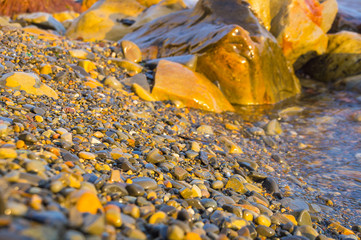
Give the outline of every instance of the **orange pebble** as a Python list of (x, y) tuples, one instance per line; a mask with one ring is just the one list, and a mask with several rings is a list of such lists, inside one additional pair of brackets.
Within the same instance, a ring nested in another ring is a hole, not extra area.
[(98, 211), (99, 210), (103, 211), (103, 208), (101, 203), (97, 196), (97, 195), (92, 192), (88, 191), (80, 191), (76, 193), (76, 198), (78, 195), (78, 198), (76, 204), (76, 208), (78, 211), (83, 213), (87, 212), (92, 214), (96, 214)]

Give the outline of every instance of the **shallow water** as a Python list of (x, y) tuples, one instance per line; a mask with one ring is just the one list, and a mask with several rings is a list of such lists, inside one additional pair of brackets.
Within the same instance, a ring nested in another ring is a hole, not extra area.
[[(294, 146), (286, 156), (287, 163), (306, 181), (308, 185), (318, 190), (320, 194), (327, 196), (332, 200), (341, 215), (339, 220), (343, 221), (350, 224), (361, 224), (361, 95), (354, 93), (342, 91), (327, 91), (322, 93), (310, 94), (305, 94), (298, 99), (290, 101), (274, 108), (266, 107), (258, 114), (253, 114), (254, 118), (248, 120), (257, 122), (263, 122), (256, 116), (267, 116), (268, 119), (278, 118), (282, 125), (284, 132), (281, 136), (290, 146)], [(298, 107), (303, 110), (295, 113), (285, 114), (280, 114), (282, 110), (291, 107)], [(243, 111), (238, 111), (244, 116), (250, 116)], [(357, 114), (360, 114), (359, 121), (354, 120)]]

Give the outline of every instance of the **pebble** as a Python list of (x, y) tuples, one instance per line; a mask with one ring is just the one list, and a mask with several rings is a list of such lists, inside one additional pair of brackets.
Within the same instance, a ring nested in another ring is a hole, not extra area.
[(141, 185), (135, 184), (130, 184), (126, 186), (126, 189), (128, 193), (132, 196), (136, 196), (135, 197), (139, 196), (143, 196), (145, 194), (145, 190)]
[(146, 190), (153, 190), (157, 188), (158, 187), (157, 183), (154, 179), (147, 177), (138, 177), (133, 179), (132, 178), (132, 182), (141, 186)]
[(306, 237), (311, 240), (317, 239), (315, 238), (320, 234), (313, 228), (311, 227), (313, 226), (307, 225), (302, 225), (304, 226), (300, 226), (298, 229), (302, 235), (302, 236)]
[(96, 156), (94, 153), (82, 151), (83, 152), (79, 152), (78, 157), (86, 160), (93, 160), (97, 157)]
[(173, 225), (169, 227), (168, 226), (167, 237), (170, 240), (183, 240), (185, 234), (183, 229), (177, 225)]
[(0, 148), (0, 159), (11, 159), (16, 158), (18, 154), (17, 153), (15, 149), (7, 148)]
[(152, 152), (151, 150), (147, 156), (146, 161), (150, 163), (155, 164), (165, 162), (165, 157), (162, 155), (161, 155), (159, 150), (157, 149), (153, 149)]
[(183, 167), (175, 166), (172, 172), (173, 172), (174, 177), (178, 180), (185, 180), (188, 175), (188, 173), (185, 169), (181, 168)]
[(262, 225), (260, 225), (256, 227), (256, 229), (257, 233), (258, 233), (263, 236), (267, 237), (271, 237), (275, 235), (276, 234), (274, 230), (272, 228)]

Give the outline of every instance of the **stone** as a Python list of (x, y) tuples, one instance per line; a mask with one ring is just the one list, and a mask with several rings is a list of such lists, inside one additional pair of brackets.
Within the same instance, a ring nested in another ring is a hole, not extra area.
[(154, 179), (147, 177), (137, 177), (132, 179), (132, 182), (141, 186), (146, 190), (153, 190), (157, 188), (158, 187), (157, 183)]
[(243, 194), (246, 192), (247, 192), (247, 190), (244, 186), (242, 181), (239, 178), (233, 177), (229, 179), (225, 187), (225, 188), (229, 188), (232, 189), (237, 192)]
[(245, 2), (233, 0), (225, 2), (220, 0), (213, 1), (207, 0), (201, 0), (194, 9), (185, 10), (170, 14), (160, 19), (146, 24), (132, 33), (127, 35), (122, 39), (132, 41), (138, 45), (143, 52), (156, 48), (158, 53), (156, 57), (165, 57), (191, 54), (198, 55), (197, 66), (197, 72), (203, 73), (207, 78), (218, 85), (230, 103), (239, 104), (259, 104), (274, 103), (298, 94), (300, 90), (300, 85), (283, 55), (282, 51), (271, 34), (266, 31), (260, 24)]
[(211, 126), (207, 125), (202, 125), (198, 127), (197, 130), (197, 134), (202, 135), (212, 135), (214, 134), (213, 129)]
[(68, 20), (72, 20), (76, 18), (80, 15), (78, 12), (72, 11), (64, 11), (60, 12), (56, 12), (51, 15), (55, 18), (55, 19), (61, 23), (63, 23), (63, 22)]
[(215, 189), (220, 189), (224, 187), (224, 183), (222, 181), (218, 180), (214, 181), (212, 184), (212, 188)]
[(308, 1), (302, 0), (295, 0), (287, 1), (279, 0), (275, 1), (271, 0), (264, 1), (256, 0), (251, 0), (250, 5), (265, 26), (276, 38), (282, 49), (285, 56), (291, 63), (295, 63), (298, 58), (303, 55), (312, 52), (316, 52), (320, 54), (324, 53), (327, 47), (327, 36), (326, 34), (330, 28), (337, 12), (337, 4), (336, 0), (328, 0), (321, 3), (317, 0)]
[(123, 51), (124, 57), (128, 60), (136, 63), (142, 61), (142, 55), (141, 51), (138, 46), (134, 43), (130, 41), (124, 40), (125, 41), (121, 41), (121, 46)]
[(126, 33), (123, 24), (120, 20), (126, 18), (135, 18), (146, 8), (135, 0), (100, 0), (93, 5), (76, 19), (73, 22), (67, 31), (66, 34), (69, 38), (76, 39), (80, 38), (84, 40), (92, 41), (106, 39), (106, 40), (117, 41)]
[(146, 66), (151, 69), (155, 69), (160, 61), (163, 60), (167, 60), (169, 61), (178, 63), (183, 65), (194, 71), (196, 71), (197, 61), (197, 55), (184, 55), (180, 56), (176, 56), (161, 58), (154, 59), (146, 61)]
[[(157, 66), (155, 78), (155, 84), (152, 90), (151, 94), (156, 100), (163, 101), (167, 100), (176, 101), (180, 101), (185, 106), (196, 108), (208, 111), (218, 112), (229, 111), (234, 111), (232, 106), (217, 87), (204, 76), (189, 69), (183, 65), (165, 60), (161, 60)], [(190, 89), (189, 86), (193, 86)]]
[(162, 155), (161, 155), (159, 150), (158, 149), (154, 149), (148, 153), (146, 160), (148, 162), (154, 164), (165, 162), (165, 157)]
[(5, 74), (0, 78), (0, 85), (8, 87), (14, 89), (19, 90), (23, 90), (29, 94), (37, 95), (38, 96), (45, 95), (49, 97), (51, 97), (55, 99), (58, 99), (58, 94), (51, 88), (47, 85), (41, 82), (39, 77), (36, 75), (32, 73), (18, 72), (13, 72)]
[(345, 31), (337, 33), (333, 34), (329, 34), (328, 46), (325, 54), (316, 57), (310, 60), (302, 69), (314, 79), (326, 82), (333, 82), (340, 79), (351, 76), (361, 74), (361, 34)]
[(95, 235), (100, 235), (104, 232), (105, 226), (104, 216), (97, 214), (89, 214), (84, 217), (84, 222), (82, 227), (81, 228), (81, 229), (83, 232)]
[(297, 222), (299, 226), (308, 225), (312, 226), (312, 222), (311, 217), (308, 211), (306, 210), (304, 210), (300, 212), (297, 217)]
[(183, 240), (185, 234), (183, 229), (177, 225), (173, 225), (169, 227), (168, 228), (167, 235), (167, 239), (172, 240)]
[(315, 240), (318, 235), (319, 235), (317, 231), (310, 225), (305, 225), (301, 226), (297, 229), (301, 232), (302, 236), (306, 237), (310, 240)]
[(71, 206), (75, 206), (75, 207), (79, 212), (84, 213), (88, 213), (95, 214), (99, 211), (103, 212), (103, 207), (99, 199), (96, 194), (90, 191), (86, 190), (79, 190), (71, 193), (68, 197), (68, 204)]
[(109, 204), (104, 208), (105, 212), (105, 218), (107, 222), (115, 227), (121, 227), (122, 223), (122, 219), (120, 209), (118, 206), (111, 204)]
[(167, 215), (163, 212), (161, 211), (159, 211), (155, 213), (149, 218), (149, 224), (156, 224), (165, 223), (166, 219), (167, 219)]
[(78, 62), (78, 66), (82, 67), (87, 73), (88, 73), (96, 69), (96, 66), (94, 62), (87, 60), (82, 60)]
[(78, 155), (78, 157), (86, 160), (94, 160), (96, 158), (96, 154), (89, 152), (81, 151), (83, 152), (79, 152)]
[(187, 171), (181, 167), (177, 166), (175, 166), (172, 171), (173, 175), (174, 175), (175, 179), (180, 180), (182, 181), (186, 179), (188, 175), (189, 175)]
[(126, 189), (129, 194), (130, 195), (135, 197), (142, 196), (145, 194), (145, 191), (143, 187), (137, 184), (130, 184), (126, 186)]
[(268, 135), (278, 135), (282, 134), (283, 131), (281, 125), (277, 120), (278, 119), (274, 119), (270, 121), (266, 126), (265, 133)]
[(281, 200), (280, 201), (283, 207), (288, 208), (292, 210), (298, 212), (296, 211), (309, 210), (309, 206), (308, 205), (305, 201), (301, 199), (284, 198)]
[(116, 78), (112, 76), (107, 76), (109, 77), (106, 77), (104, 81), (104, 85), (109, 87), (115, 90), (122, 90), (123, 88), (123, 86), (120, 81), (116, 79)]
[(137, 95), (138, 96), (143, 100), (146, 101), (156, 101), (156, 99), (149, 93), (151, 92), (149, 92), (140, 85), (136, 83), (135, 82), (132, 86), (132, 89)]
[(91, 60), (95, 58), (93, 57), (95, 57), (93, 53), (88, 51), (84, 49), (70, 49), (69, 52), (70, 56), (74, 57), (75, 58), (82, 59), (86, 60), (84, 59), (89, 59)]
[(259, 225), (263, 225), (267, 227), (270, 227), (271, 223), (271, 219), (268, 216), (264, 215), (260, 215), (255, 219), (255, 223)]
[(256, 227), (256, 230), (258, 234), (266, 237), (269, 238), (275, 235), (276, 233), (274, 232), (276, 231), (271, 228), (263, 225), (260, 225)]
[(134, 75), (140, 73), (143, 69), (144, 68), (140, 65), (131, 61), (124, 59), (116, 58), (112, 58), (111, 61), (128, 72), (132, 73)]
[[(146, 9), (135, 18), (130, 18), (133, 22), (129, 25), (124, 23), (123, 25), (119, 26), (119, 32), (123, 33), (122, 34), (121, 38), (122, 37), (129, 33), (130, 33), (147, 23), (151, 21), (169, 14), (175, 12), (185, 9), (186, 5), (184, 4), (183, 0), (165, 0), (161, 1), (157, 0), (152, 2), (156, 3), (155, 2), (158, 4), (154, 4)], [(150, 0), (136, 0), (141, 3), (142, 2), (148, 1)], [(147, 4), (141, 4), (147, 6), (149, 5)]]
[(228, 138), (224, 136), (222, 136), (217, 140), (222, 143), (223, 143), (229, 153), (240, 154), (244, 153), (243, 152), (241, 148), (236, 144)]
[(17, 153), (15, 149), (7, 148), (0, 148), (0, 159), (10, 159), (15, 158), (17, 157)]
[(41, 28), (50, 29), (48, 28), (53, 29), (62, 34), (66, 33), (65, 32), (65, 29), (63, 25), (50, 14), (49, 13), (41, 12), (35, 12), (37, 13), (33, 13), (21, 14), (16, 17), (17, 20), (19, 20), (27, 22), (27, 23), (35, 25)]

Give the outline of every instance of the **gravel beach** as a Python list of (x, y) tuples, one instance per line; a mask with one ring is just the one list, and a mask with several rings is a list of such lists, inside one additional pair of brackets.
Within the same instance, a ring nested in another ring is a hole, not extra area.
[[(131, 89), (131, 84), (136, 82), (140, 74), (148, 80), (143, 86), (151, 83), (155, 73), (144, 65), (139, 74), (135, 74), (133, 66), (120, 66), (111, 59), (124, 58), (120, 44), (108, 41), (87, 42), (73, 41), (54, 35), (31, 34), (26, 30), (4, 27), (0, 31), (0, 101), (1, 105), (0, 132), (0, 239), (166, 239), (175, 240), (256, 239), (309, 240), (343, 239), (359, 239), (361, 235), (361, 225), (350, 225), (337, 208), (332, 200), (307, 184), (287, 163), (287, 154), (296, 154), (302, 146), (289, 143), (282, 138), (281, 132), (292, 132), (292, 126), (285, 128), (275, 119), (267, 123), (265, 128), (244, 120), (236, 113), (217, 114), (188, 108), (177, 108), (172, 102), (149, 102), (141, 100)], [(282, 114), (298, 110), (290, 108)], [(20, 84), (17, 79), (28, 79)]]

